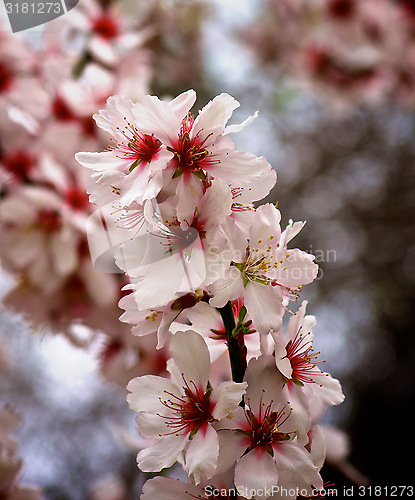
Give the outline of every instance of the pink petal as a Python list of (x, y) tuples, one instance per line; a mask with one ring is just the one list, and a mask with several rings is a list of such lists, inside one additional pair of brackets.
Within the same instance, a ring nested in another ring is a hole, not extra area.
[(210, 367), (210, 358), (208, 348), (202, 336), (193, 331), (188, 331), (184, 332), (177, 332), (173, 337), (170, 344), (170, 350), (172, 353), (177, 367), (184, 376), (187, 383), (194, 382), (196, 386), (205, 390), (209, 375)]
[(218, 460), (219, 446), (218, 437), (216, 432), (210, 424), (207, 424), (205, 429), (201, 428), (192, 439), (186, 452), (185, 461), (186, 459), (185, 468), (186, 472), (194, 481), (197, 484), (204, 480), (210, 479), (214, 475)]
[(266, 491), (272, 490), (272, 486), (278, 485), (278, 473), (276, 465), (272, 456), (263, 449), (259, 450), (256, 448), (238, 460), (235, 470), (235, 485), (237, 489), (240, 489), (244, 497), (249, 498), (255, 496), (256, 500), (266, 498), (271, 495)]

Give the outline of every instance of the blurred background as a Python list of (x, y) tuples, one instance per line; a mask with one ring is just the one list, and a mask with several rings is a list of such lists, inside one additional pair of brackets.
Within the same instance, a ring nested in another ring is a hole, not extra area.
[[(227, 91), (241, 103), (232, 121), (238, 123), (259, 109), (259, 118), (233, 138), (237, 149), (265, 156), (277, 172), (278, 182), (266, 201), (278, 202), (285, 226), (289, 219), (308, 221), (294, 245), (315, 255), (321, 270), (316, 281), (304, 289), (301, 298), (310, 301), (307, 310), (317, 318), (314, 347), (321, 352), (325, 370), (341, 381), (346, 398), (341, 406), (330, 408), (321, 421), (333, 430), (333, 453), (322, 471), (323, 479), (340, 489), (361, 484), (386, 487), (413, 484), (409, 444), (414, 402), (415, 331), (413, 315), (415, 290), (415, 3), (411, 0), (124, 0), (82, 0), (70, 13), (43, 26), (20, 33), (11, 33), (3, 6), (3, 29), (0, 33), (0, 294), (0, 407), (11, 404), (22, 420), (13, 433), (24, 465), (15, 473), (19, 483), (41, 489), (40, 498), (62, 500), (82, 499), (123, 500), (138, 498), (145, 476), (134, 465), (140, 443), (133, 415), (125, 401), (125, 386), (130, 378), (145, 373), (163, 373), (166, 353), (153, 354), (156, 339), (132, 337), (129, 326), (118, 322), (121, 275), (101, 275), (90, 265), (84, 222), (93, 210), (84, 193), (88, 176), (72, 157), (76, 151), (99, 151), (109, 143), (90, 119), (112, 94), (121, 93), (136, 101), (148, 93), (170, 98), (192, 87), (198, 93), (197, 110), (216, 95)], [(65, 264), (56, 255), (65, 248)]]

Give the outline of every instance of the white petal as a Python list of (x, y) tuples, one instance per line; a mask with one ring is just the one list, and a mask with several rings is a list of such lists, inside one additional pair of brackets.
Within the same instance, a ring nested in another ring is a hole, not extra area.
[(253, 122), (253, 120), (257, 118), (259, 112), (257, 110), (254, 114), (250, 116), (241, 123), (228, 126), (225, 129), (224, 134), (234, 133), (240, 131), (248, 125)]
[(209, 167), (209, 171), (213, 176), (221, 179), (231, 185), (235, 183), (235, 179), (242, 178), (248, 183), (253, 182), (266, 172), (270, 170), (271, 166), (264, 157), (257, 157), (254, 155), (249, 153), (236, 151), (223, 150), (215, 153), (220, 160), (220, 162)]
[(287, 355), (286, 345), (286, 341), (283, 336), (282, 329), (277, 332), (271, 331), (272, 336), (275, 343), (274, 346), (274, 353), (277, 369), (283, 374), (285, 378), (290, 379), (292, 374), (292, 368), (291, 363)]
[(313, 281), (317, 275), (318, 271), (318, 265), (313, 262), (314, 256), (298, 249), (284, 250), (282, 249), (275, 253), (275, 262), (277, 262), (277, 267), (273, 268), (267, 275), (273, 278), (277, 279), (278, 283), (290, 288), (295, 288), (301, 285), (307, 284)]
[(225, 221), (226, 218), (231, 215), (232, 195), (229, 186), (224, 182), (218, 179), (214, 179), (210, 187), (206, 190), (205, 194), (202, 198), (198, 208), (202, 219), (205, 218), (206, 220), (204, 229), (207, 230), (212, 225), (218, 226), (217, 225)]
[(320, 470), (323, 465), (325, 460), (326, 454), (325, 434), (323, 428), (317, 425), (311, 429), (312, 438), (311, 442), (310, 455), (313, 462), (316, 467)]
[[(186, 260), (182, 260), (176, 255), (165, 258), (149, 266), (146, 272), (144, 280), (137, 286), (136, 299), (138, 305), (142, 308), (157, 308), (168, 303), (174, 299), (175, 295), (179, 288), (185, 274), (185, 270), (183, 266), (183, 261), (186, 265)], [(166, 276), (168, 276), (169, 280), (165, 280)]]
[(222, 473), (228, 470), (243, 454), (247, 448), (246, 437), (239, 433), (229, 430), (218, 430), (219, 446), (219, 456), (216, 474)]
[(349, 438), (347, 434), (341, 430), (335, 427), (328, 425), (323, 425), (322, 427), (325, 437), (326, 451), (326, 455), (327, 461), (333, 464), (345, 460), (350, 452), (350, 442)]
[(134, 411), (139, 412), (143, 411), (153, 413), (167, 411), (165, 407), (161, 402), (167, 400), (171, 396), (167, 393), (172, 393), (178, 397), (182, 396), (177, 386), (167, 379), (152, 375), (144, 375), (146, 376), (137, 377), (131, 380), (127, 386), (127, 390), (131, 392), (127, 397), (130, 408)]
[(245, 305), (253, 323), (254, 328), (261, 334), (266, 335), (272, 330), (277, 331), (281, 328), (282, 320), (282, 316), (284, 311), (282, 303), (282, 293), (279, 286), (266, 285), (255, 282), (248, 282), (245, 291)]
[(315, 383), (310, 384), (310, 389), (311, 388), (315, 396), (319, 398), (325, 405), (336, 405), (342, 403), (345, 397), (342, 391), (342, 388), (340, 383), (337, 379), (333, 378), (328, 373), (322, 372), (321, 375), (313, 376)]
[(141, 103), (135, 103), (133, 109), (134, 123), (141, 132), (151, 135), (152, 134), (166, 145), (170, 145), (175, 141), (180, 130), (181, 121), (176, 115), (168, 103), (160, 100), (155, 96), (148, 96), (144, 97)]
[(217, 96), (204, 107), (200, 112), (194, 123), (191, 133), (191, 138), (195, 137), (199, 134), (201, 138), (204, 138), (211, 134), (213, 139), (224, 132), (226, 123), (236, 108), (241, 104), (228, 94), (223, 93)]
[(191, 89), (186, 92), (184, 92), (172, 100), (169, 104), (170, 107), (178, 118), (182, 120), (193, 106), (196, 100), (196, 92)]
[(265, 489), (269, 490), (278, 483), (278, 473), (276, 465), (272, 456), (259, 446), (238, 460), (235, 470), (235, 487), (243, 492), (243, 497), (250, 498), (254, 495), (256, 499), (266, 498), (270, 495), (266, 495)]
[(159, 417), (160, 416), (145, 412), (141, 412), (136, 416), (137, 428), (141, 436), (145, 439), (158, 438), (166, 435), (171, 433), (172, 429), (166, 425), (165, 419)]
[(247, 386), (247, 382), (237, 383), (229, 381), (226, 381), (221, 383), (213, 389), (211, 396), (211, 400), (216, 404), (212, 414), (215, 419), (219, 420), (225, 417), (234, 410), (238, 406), (242, 399), (243, 393), (244, 395)]
[(102, 152), (80, 152), (75, 155), (76, 160), (84, 167), (99, 171), (109, 170), (128, 169), (128, 165), (132, 161), (121, 158), (116, 157), (116, 151), (104, 151)]
[(201, 428), (193, 438), (186, 452), (185, 461), (186, 459), (185, 469), (187, 473), (194, 481), (197, 484), (204, 480), (210, 479), (214, 475), (218, 460), (219, 446), (218, 437), (216, 431), (209, 423), (205, 428)]
[(183, 450), (187, 442), (187, 435), (173, 435), (171, 436), (167, 436), (162, 438), (154, 445), (144, 449), (137, 456), (137, 464), (140, 469), (145, 472), (157, 472), (164, 468), (171, 467), (176, 461), (180, 452)]
[(280, 402), (283, 384), (283, 380), (281, 375), (277, 369), (274, 361), (273, 356), (262, 356), (257, 358), (253, 358), (249, 361), (245, 375), (245, 379), (248, 383), (248, 387), (246, 391), (246, 401), (249, 399), (251, 408), (254, 414), (258, 416), (260, 406), (265, 407), (273, 401), (274, 406)]
[(210, 358), (208, 348), (202, 336), (193, 331), (188, 331), (184, 332), (177, 332), (173, 337), (170, 344), (170, 350), (173, 354), (176, 366), (184, 376), (187, 383), (194, 382), (200, 388), (205, 390), (209, 375), (210, 367)]
[(241, 296), (244, 292), (242, 273), (237, 268), (232, 266), (226, 271), (224, 279), (220, 279), (209, 286), (209, 290), (213, 295), (209, 303), (213, 307), (224, 307), (229, 300), (233, 300)]
[(286, 442), (273, 447), (274, 451), (274, 456), (278, 469), (287, 471), (292, 474), (292, 482), (301, 489), (308, 489), (312, 486), (318, 489), (323, 489), (323, 482), (317, 468), (312, 461), (310, 455), (303, 446), (293, 442)]
[(146, 481), (142, 489), (143, 493), (140, 497), (141, 500), (182, 500), (188, 496), (191, 498), (197, 498), (204, 493), (200, 486), (196, 486), (190, 483), (185, 483), (175, 479), (159, 476)]
[[(275, 242), (279, 241), (281, 232), (280, 229), (280, 225), (281, 215), (279, 210), (272, 204), (265, 204), (257, 208), (253, 216), (251, 228), (249, 234), (251, 246), (262, 246), (257, 242), (262, 242), (263, 248), (266, 249), (271, 241)], [(269, 239), (272, 235), (272, 240)]]
[(306, 445), (308, 441), (308, 432), (311, 426), (311, 421), (309, 409), (308, 399), (302, 388), (290, 382), (289, 387), (285, 386), (283, 390), (283, 398), (289, 402), (289, 407), (290, 415), (288, 420), (280, 427), (281, 432), (290, 432), (295, 431), (297, 436), (297, 442), (302, 445)]

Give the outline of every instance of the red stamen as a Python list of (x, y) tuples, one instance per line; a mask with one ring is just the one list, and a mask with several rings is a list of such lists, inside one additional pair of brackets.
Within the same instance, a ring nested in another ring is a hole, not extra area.
[(286, 345), (287, 353), (286, 357), (290, 360), (292, 368), (292, 378), (304, 383), (315, 383), (313, 377), (323, 375), (316, 365), (323, 361), (317, 361), (314, 359), (318, 356), (319, 352), (314, 352), (312, 348), (312, 340), (306, 340), (306, 336), (304, 336), (300, 333), (302, 328), (300, 327), (293, 341), (291, 341)]
[(159, 416), (166, 419), (166, 425), (174, 430), (164, 435), (179, 434), (185, 434), (198, 431), (203, 426), (213, 419), (212, 412), (214, 408), (214, 404), (210, 399), (211, 390), (204, 391), (196, 386), (191, 380), (192, 387), (188, 384), (183, 375), (182, 375), (185, 386), (183, 387), (184, 391), (184, 395), (179, 397), (167, 391), (164, 392), (173, 398), (165, 400), (160, 399), (161, 404), (175, 413), (167, 416), (159, 415)]

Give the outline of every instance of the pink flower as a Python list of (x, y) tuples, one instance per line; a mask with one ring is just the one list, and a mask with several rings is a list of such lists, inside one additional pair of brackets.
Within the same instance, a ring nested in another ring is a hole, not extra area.
[(130, 408), (139, 413), (137, 417), (138, 429), (142, 437), (157, 439), (157, 443), (141, 451), (137, 457), (138, 466), (144, 471), (159, 471), (163, 468), (169, 467), (180, 458), (188, 475), (197, 483), (213, 476), (217, 464), (219, 449), (218, 437), (212, 423), (223, 419), (237, 407), (245, 391), (246, 383), (224, 382), (213, 388), (209, 384), (210, 357), (206, 343), (200, 335), (195, 332), (176, 332), (171, 342), (170, 348), (174, 359), (167, 364), (171, 375), (171, 380), (149, 375), (135, 378), (126, 386), (131, 393), (127, 398)]
[(286, 334), (281, 330), (277, 332), (270, 331), (275, 343), (271, 348), (274, 352), (277, 367), (283, 375), (285, 383), (284, 392), (291, 403), (292, 413), (292, 419), (297, 422), (297, 438), (299, 443), (306, 444), (308, 440), (307, 432), (311, 424), (309, 402), (311, 397), (315, 397), (325, 405), (336, 405), (341, 403), (344, 399), (341, 386), (338, 380), (333, 378), (327, 373), (321, 371), (316, 364), (320, 363), (316, 359), (319, 353), (315, 353), (312, 348), (313, 335), (311, 330), (316, 321), (314, 316), (305, 315), (307, 302), (303, 301), (299, 311), (291, 317)]
[[(207, 300), (208, 296), (207, 291), (198, 288), (194, 293), (183, 294), (167, 304), (154, 309), (139, 310), (133, 293), (127, 295), (122, 298), (119, 303), (119, 307), (125, 310), (119, 320), (134, 325), (131, 332), (137, 336), (141, 337), (156, 332), (158, 340), (157, 345), (157, 349), (161, 348), (165, 345), (172, 322), (181, 317), (184, 309), (191, 308), (197, 304), (202, 300)], [(134, 284), (124, 286), (124, 290), (129, 289), (135, 290)], [(176, 330), (181, 329), (188, 325), (177, 324), (182, 328), (176, 328)]]
[[(213, 281), (223, 268), (220, 252), (226, 243), (225, 235), (220, 231), (221, 224), (231, 213), (231, 194), (227, 184), (217, 179), (212, 181), (210, 186), (205, 190), (200, 179), (192, 178), (190, 185), (190, 190), (186, 190), (183, 184), (178, 185), (176, 194), (158, 206), (160, 213), (158, 227), (146, 236), (132, 239), (122, 244), (116, 252), (117, 265), (133, 277), (142, 277), (135, 286), (135, 298), (139, 309), (157, 308), (175, 299), (178, 292), (189, 292)], [(165, 275), (169, 275), (169, 280), (165, 280)]]
[(82, 220), (76, 217), (71, 217), (71, 211), (63, 199), (52, 190), (41, 187), (26, 186), (14, 191), (0, 205), (0, 220), (2, 225), (3, 233), (1, 244), (1, 253), (8, 268), (25, 272), (32, 284), (44, 290), (53, 290), (60, 284), (62, 279), (74, 271), (78, 265), (78, 246), (83, 229)]
[[(119, 199), (120, 203), (128, 205), (135, 201), (140, 204), (145, 200), (157, 196), (162, 187), (167, 183), (163, 171), (173, 157), (154, 130), (145, 133), (135, 119), (133, 111), (138, 105), (123, 96), (113, 96), (108, 99), (106, 110), (93, 116), (98, 126), (111, 134), (115, 144), (102, 153), (77, 153), (76, 158), (83, 166), (93, 169), (92, 180), (90, 186), (92, 203), (103, 196), (103, 191), (112, 193), (112, 200)], [(195, 94), (192, 90), (179, 96), (169, 103), (164, 103), (164, 116), (157, 115), (153, 118), (162, 120), (165, 126), (178, 127), (182, 118), (194, 103)], [(152, 116), (154, 105), (154, 97), (146, 96), (140, 104), (140, 114)]]
[[(269, 489), (276, 485), (285, 487), (289, 484), (309, 492), (314, 488), (321, 488), (323, 483), (316, 466), (307, 450), (296, 441), (296, 428), (291, 419), (290, 401), (284, 400), (283, 389), (283, 378), (276, 368), (272, 356), (262, 356), (250, 360), (245, 375), (248, 386), (245, 397), (246, 408), (238, 407), (226, 421), (220, 422), (222, 430), (218, 430), (220, 450), (217, 473), (225, 472), (236, 460), (235, 475), (235, 487), (248, 499), (254, 495), (253, 491)], [(265, 498), (270, 495), (256, 493), (256, 498)]]
[(322, 372), (317, 365), (319, 361), (315, 360), (319, 353), (315, 353), (312, 348), (313, 335), (312, 328), (316, 322), (315, 316), (305, 315), (307, 301), (303, 301), (302, 305), (297, 313), (291, 317), (288, 327), (286, 335), (283, 334), (282, 329), (278, 332), (271, 332), (275, 343), (275, 355), (276, 365), (287, 381), (288, 386), (291, 388), (294, 384), (301, 387), (307, 386), (314, 394), (319, 399), (326, 405), (333, 405), (340, 404), (344, 399), (340, 384), (338, 380), (333, 378), (327, 373)]
[(126, 16), (122, 16), (119, 8), (111, 6), (105, 8), (100, 6), (100, 2), (93, 0), (85, 0), (74, 9), (70, 11), (66, 18), (72, 25), (75, 30), (82, 32), (86, 35), (87, 49), (101, 62), (108, 65), (115, 65), (119, 57), (125, 52), (137, 48), (150, 33), (146, 31), (138, 32), (133, 27)]
[(166, 103), (152, 96), (152, 107), (148, 106), (144, 109), (143, 104), (137, 103), (134, 109), (135, 118), (139, 128), (148, 134), (153, 134), (165, 144), (167, 148), (174, 156), (169, 166), (175, 177), (184, 176), (183, 182), (187, 184), (192, 174), (203, 179), (207, 174), (214, 178), (218, 178), (229, 184), (239, 177), (243, 185), (251, 182), (258, 178), (265, 172), (272, 169), (264, 157), (257, 157), (248, 153), (235, 151), (233, 143), (227, 134), (239, 131), (253, 120), (256, 115), (250, 117), (241, 124), (237, 125), (226, 126), (227, 122), (239, 104), (234, 98), (227, 94), (219, 94), (201, 110), (196, 118), (189, 113), (178, 121)]
[(288, 250), (286, 244), (296, 232), (288, 238), (288, 232), (281, 233), (280, 226), (280, 213), (271, 203), (259, 207), (253, 214), (251, 226), (247, 237), (231, 219), (222, 226), (229, 239), (231, 252), (231, 264), (222, 277), (208, 287), (213, 296), (209, 304), (215, 307), (223, 307), (229, 300), (233, 300), (243, 295), (245, 304), (253, 322), (253, 326), (260, 334), (267, 335), (271, 329), (280, 330), (284, 310), (283, 305), (283, 300), (296, 299), (301, 286), (313, 281), (317, 273), (318, 267), (313, 261), (314, 257), (298, 249)]

